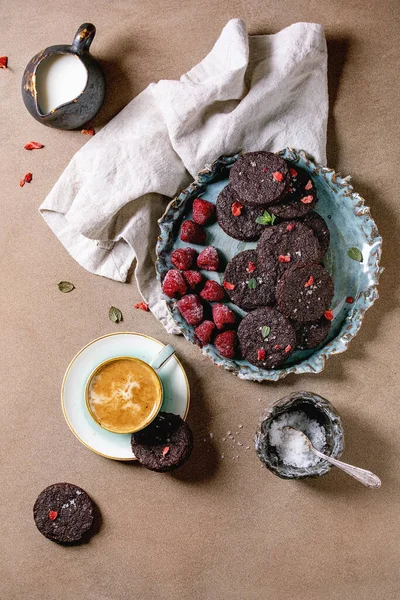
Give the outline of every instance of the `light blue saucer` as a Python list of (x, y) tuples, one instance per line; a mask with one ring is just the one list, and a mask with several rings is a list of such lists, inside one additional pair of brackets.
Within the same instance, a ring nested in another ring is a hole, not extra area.
[[(222, 357), (213, 345), (207, 345), (201, 350), (214, 362), (244, 379), (259, 381), (269, 380), (276, 381), (292, 373), (317, 373), (323, 370), (327, 359), (334, 354), (344, 352), (360, 328), (366, 311), (378, 297), (377, 285), (381, 271), (380, 262), (382, 240), (363, 198), (353, 190), (348, 177), (343, 178), (333, 170), (314, 163), (304, 151), (286, 149), (278, 154), (298, 165), (309, 173), (317, 189), (319, 199), (315, 211), (322, 215), (329, 227), (331, 238), (330, 246), (323, 263), (333, 278), (335, 285), (335, 295), (332, 306), (335, 317), (327, 340), (314, 350), (296, 351), (280, 369), (260, 369), (244, 360), (232, 360)], [(237, 159), (237, 155), (232, 157), (222, 157), (201, 171), (196, 180), (171, 201), (159, 223), (161, 232), (157, 246), (157, 272), (159, 281), (172, 266), (169, 256), (174, 249), (186, 246), (179, 238), (180, 225), (183, 219), (190, 219), (192, 200), (199, 196), (215, 204), (219, 192), (228, 184), (229, 169)], [(256, 247), (256, 242), (247, 243), (236, 240), (225, 234), (218, 223), (206, 227), (208, 244), (216, 247), (221, 255), (228, 261), (240, 251)], [(166, 298), (166, 302), (175, 322), (188, 340), (194, 343), (194, 330), (182, 317), (176, 307), (176, 300)], [(363, 262), (350, 259), (347, 251), (353, 246), (362, 252)], [(206, 276), (222, 283), (224, 274), (206, 272)], [(233, 304), (228, 303), (240, 315), (246, 314)], [(353, 304), (345, 303), (348, 295), (355, 299)], [(200, 252), (203, 247), (190, 244)]]
[[(88, 378), (97, 366), (108, 359), (120, 356), (131, 356), (149, 363), (164, 346), (161, 342), (143, 334), (127, 332), (106, 335), (91, 342), (81, 350), (73, 359), (68, 367), (63, 380), (61, 392), (62, 409), (66, 420), (70, 428), (81, 443), (91, 450), (107, 458), (124, 461), (136, 460), (131, 448), (131, 435), (113, 433), (104, 429), (93, 420), (87, 409), (85, 399), (85, 389)], [(185, 419), (189, 410), (190, 394), (189, 386), (186, 374), (178, 358), (174, 354), (157, 373), (162, 381), (164, 394), (161, 411), (178, 414)]]

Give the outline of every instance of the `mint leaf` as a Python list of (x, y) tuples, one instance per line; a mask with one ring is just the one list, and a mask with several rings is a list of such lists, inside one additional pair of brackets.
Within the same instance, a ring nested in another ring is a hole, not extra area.
[(62, 281), (58, 283), (58, 289), (63, 293), (68, 293), (72, 291), (76, 287), (71, 283), (66, 281)]
[(250, 290), (254, 290), (257, 286), (257, 281), (253, 278), (249, 280), (247, 285)]
[(358, 248), (354, 247), (350, 247), (348, 251), (348, 255), (350, 258), (359, 262), (363, 262), (363, 256), (361, 252)]
[(271, 330), (269, 326), (263, 326), (261, 331), (263, 339), (265, 340), (269, 335)]
[(109, 317), (111, 321), (115, 323), (119, 323), (123, 319), (122, 312), (117, 308), (113, 306), (109, 308)]
[(271, 214), (267, 211), (264, 211), (263, 215), (260, 216), (256, 218), (256, 223), (263, 225), (273, 225), (276, 219), (276, 215)]

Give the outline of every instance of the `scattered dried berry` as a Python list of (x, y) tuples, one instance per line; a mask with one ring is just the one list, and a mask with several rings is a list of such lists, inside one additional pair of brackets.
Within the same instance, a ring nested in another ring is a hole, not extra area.
[(255, 263), (250, 261), (247, 266), (246, 271), (249, 273), (251, 273), (255, 271), (257, 267)]
[(215, 329), (215, 325), (212, 321), (206, 320), (196, 327), (195, 326), (194, 332), (198, 341), (199, 341), (201, 346), (209, 344), (211, 341), (213, 333)]
[(91, 129), (82, 129), (81, 132), (83, 134), (93, 136), (95, 135), (95, 132), (93, 128), (89, 128)]
[(326, 312), (325, 310), (324, 316), (327, 320), (332, 321), (334, 319), (334, 315), (332, 310), (327, 310)]
[(184, 271), (182, 274), (184, 278), (188, 284), (190, 289), (194, 290), (200, 286), (203, 282), (204, 280), (204, 276), (198, 271), (191, 270), (187, 271)]
[(212, 313), (213, 319), (217, 329), (222, 329), (231, 328), (235, 325), (236, 321), (235, 315), (231, 309), (227, 306), (219, 303), (213, 306)]
[(8, 67), (8, 57), (6, 56), (0, 56), (0, 68), (3, 69), (7, 69)]
[(290, 255), (289, 254), (287, 255), (279, 255), (278, 257), (278, 261), (281, 263), (289, 263), (291, 259)]
[(290, 175), (295, 178), (298, 176), (298, 172), (293, 168), (290, 168)]
[(306, 288), (312, 286), (314, 282), (314, 280), (313, 276), (310, 276), (306, 283), (305, 283), (304, 287)]
[(178, 270), (172, 269), (167, 272), (162, 284), (162, 289), (165, 294), (171, 298), (183, 296), (187, 292), (187, 287), (184, 279), (181, 273)]
[(284, 350), (286, 352), (284, 353), (289, 353), (291, 351), (292, 347), (290, 344), (286, 346)]
[(193, 294), (189, 294), (180, 299), (177, 303), (178, 310), (186, 321), (191, 325), (198, 325), (203, 319), (203, 307), (200, 300), (199, 296)]
[(25, 184), (25, 179), (21, 179), (20, 182), (20, 187), (23, 187)]
[(284, 180), (284, 176), (281, 172), (277, 171), (275, 172), (274, 172), (272, 176), (274, 180), (279, 181), (277, 182), (282, 182)]
[(50, 511), (49, 512), (49, 518), (52, 522), (53, 521), (57, 518), (58, 514), (58, 511), (54, 511), (52, 510)]
[(32, 141), (32, 142), (27, 143), (24, 147), (24, 149), (29, 150), (31, 150), (40, 149), (44, 147), (44, 145), (40, 143)]
[(262, 170), (263, 174), (264, 173), (268, 172), (268, 170), (265, 166)]
[(219, 258), (218, 253), (215, 247), (208, 246), (200, 253), (197, 259), (197, 266), (201, 269), (212, 271), (217, 271), (219, 267)]
[(308, 191), (311, 189), (312, 189), (313, 185), (311, 180), (309, 180), (305, 186), (305, 188), (304, 189)]
[(236, 201), (232, 203), (231, 211), (233, 216), (240, 216), (243, 208), (243, 206), (240, 202)]
[(266, 355), (265, 349), (263, 348), (259, 348), (257, 352), (257, 359), (260, 361), (264, 360)]
[(274, 345), (273, 349), (276, 350), (281, 350), (282, 348), (282, 346), (278, 344)]
[(206, 233), (203, 228), (192, 220), (187, 220), (182, 223), (180, 239), (183, 241), (189, 243), (193, 243), (202, 245), (205, 244), (206, 238)]
[(302, 198), (301, 197), (301, 202), (304, 204), (309, 204), (313, 202), (314, 201), (314, 197), (313, 195), (309, 195)]
[(179, 248), (175, 250), (171, 253), (171, 261), (174, 266), (178, 269), (183, 270), (189, 270), (193, 265), (193, 263), (197, 255), (197, 253), (195, 249), (188, 247), (184, 248)]
[(140, 302), (136, 304), (135, 303), (134, 308), (137, 309), (142, 310), (147, 312), (149, 311), (149, 307), (147, 303), (143, 302)]
[(202, 298), (211, 302), (219, 302), (223, 300), (225, 296), (225, 291), (223, 287), (215, 281), (211, 280), (207, 280), (203, 289), (200, 293), (200, 295)]
[(170, 449), (170, 447), (169, 446), (165, 446), (162, 452), (162, 456), (164, 457), (169, 453)]
[(295, 222), (292, 222), (287, 225), (287, 230), (291, 232), (292, 231), (294, 230), (295, 226)]
[(221, 333), (220, 333), (215, 337), (214, 344), (220, 354), (226, 358), (232, 359), (236, 356), (237, 340), (236, 333), (233, 331), (226, 331)]
[(223, 283), (223, 287), (227, 290), (232, 291), (234, 288), (235, 290), (235, 284), (233, 284), (227, 281), (224, 281)]
[(354, 304), (354, 298), (350, 296), (346, 297), (346, 303), (352, 304), (353, 302)]
[(200, 225), (204, 225), (208, 223), (214, 219), (216, 210), (215, 205), (205, 200), (198, 198), (196, 198), (193, 203), (193, 221)]
[(26, 183), (30, 183), (32, 180), (32, 173), (28, 172), (25, 176), (24, 179)]

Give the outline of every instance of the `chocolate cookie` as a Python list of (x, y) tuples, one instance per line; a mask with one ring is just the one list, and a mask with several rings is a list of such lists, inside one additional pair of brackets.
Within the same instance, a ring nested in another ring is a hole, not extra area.
[(310, 349), (314, 348), (324, 341), (330, 330), (331, 322), (323, 316), (318, 321), (312, 322), (307, 322), (300, 324), (294, 324), (296, 330), (297, 346), (300, 349)]
[(317, 321), (330, 307), (334, 293), (334, 285), (332, 279), (327, 271), (320, 264), (305, 264), (299, 263), (293, 265), (286, 271), (278, 282), (276, 290), (276, 297), (279, 310), (287, 317), (292, 319), (300, 323), (312, 321)]
[(295, 329), (287, 319), (274, 308), (269, 307), (265, 307), (256, 310), (246, 315), (241, 322), (237, 331), (241, 351), (244, 358), (253, 364), (261, 368), (275, 368), (279, 366), (291, 355), (295, 348), (296, 344), (296, 336)]
[(305, 263), (309, 263), (319, 262), (322, 256), (320, 245), (317, 239), (310, 228), (298, 221), (291, 221), (272, 226), (267, 227), (261, 237), (257, 245), (257, 252), (258, 264), (261, 271), (270, 275), (281, 276), (283, 272), (292, 265), (299, 262)]
[(142, 430), (133, 434), (131, 440), (132, 451), (139, 462), (148, 469), (159, 472), (164, 472), (171, 471), (181, 466), (189, 457), (193, 448), (193, 437), (192, 432), (188, 424), (178, 415), (164, 412), (160, 412), (151, 424)]
[(317, 201), (317, 196), (315, 187), (309, 174), (296, 166), (289, 163), (291, 178), (291, 183), (287, 193), (278, 204), (274, 204), (268, 208), (269, 212), (282, 219), (287, 220), (303, 217), (313, 209)]
[(235, 239), (243, 241), (251, 241), (259, 239), (266, 226), (256, 223), (256, 219), (264, 213), (263, 209), (246, 205), (241, 201), (239, 197), (229, 184), (219, 194), (216, 204), (217, 220), (220, 226), (226, 234)]
[(257, 264), (257, 252), (254, 250), (247, 250), (235, 255), (227, 265), (224, 276), (224, 287), (231, 301), (244, 310), (249, 311), (261, 306), (272, 305), (275, 303), (275, 278), (268, 274), (260, 273)]
[(330, 241), (330, 233), (327, 225), (325, 221), (319, 214), (312, 210), (302, 221), (305, 225), (311, 229), (318, 240), (321, 248), (321, 258), (325, 255), (329, 247)]
[(278, 203), (286, 192), (290, 182), (290, 177), (287, 162), (279, 156), (270, 152), (261, 151), (257, 152), (251, 152), (241, 155), (231, 169), (229, 177), (231, 186), (243, 201), (250, 205), (262, 207)]
[(38, 497), (34, 505), (33, 511), (35, 523), (40, 532), (46, 537), (54, 542), (63, 543), (74, 543), (79, 542), (82, 538), (90, 529), (93, 523), (94, 517), (94, 506), (93, 502), (86, 492), (79, 487), (69, 483), (57, 483), (45, 488)]

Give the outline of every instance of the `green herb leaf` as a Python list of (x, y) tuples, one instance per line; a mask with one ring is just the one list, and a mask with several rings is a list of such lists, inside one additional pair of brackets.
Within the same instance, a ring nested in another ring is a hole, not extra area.
[(115, 323), (119, 323), (123, 319), (122, 312), (117, 308), (113, 306), (109, 308), (109, 317), (111, 321)]
[(253, 278), (249, 280), (247, 285), (249, 289), (254, 290), (257, 286), (257, 281)]
[(271, 330), (269, 326), (263, 326), (261, 331), (263, 339), (267, 339), (269, 335)]
[(58, 289), (63, 293), (68, 293), (72, 291), (76, 287), (71, 283), (66, 281), (62, 281), (58, 283)]
[(256, 223), (263, 225), (273, 225), (276, 219), (276, 215), (271, 214), (267, 211), (264, 211), (263, 215), (260, 216), (256, 218)]
[(350, 247), (348, 251), (348, 255), (350, 258), (359, 262), (363, 262), (363, 256), (361, 252), (358, 248), (354, 247)]

